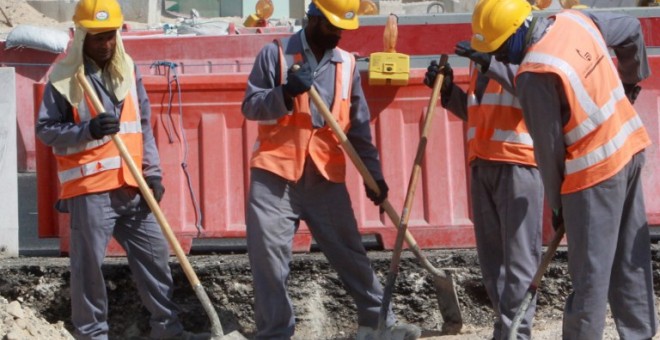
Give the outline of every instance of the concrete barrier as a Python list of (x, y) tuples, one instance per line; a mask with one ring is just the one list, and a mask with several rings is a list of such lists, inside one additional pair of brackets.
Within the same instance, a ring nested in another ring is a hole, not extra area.
[[(160, 1), (150, 0), (119, 0), (125, 20), (146, 23), (150, 26), (155, 26), (159, 24), (161, 12)], [(46, 16), (55, 20), (62, 22), (70, 21), (74, 13), (77, 1), (73, 0), (31, 0), (27, 3)]]
[(1, 190), (0, 199), (3, 202), (0, 205), (0, 236), (0, 256), (6, 256), (17, 257), (19, 249), (18, 244), (18, 189), (17, 179), (16, 116), (16, 85), (14, 68), (5, 67), (0, 69), (0, 186)]

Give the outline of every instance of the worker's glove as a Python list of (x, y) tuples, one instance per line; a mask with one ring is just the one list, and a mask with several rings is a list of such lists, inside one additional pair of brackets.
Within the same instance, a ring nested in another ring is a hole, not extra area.
[(441, 70), (436, 60), (432, 60), (430, 64), (427, 69), (424, 80), (424, 84), (431, 88), (433, 88), (437, 77), (439, 73), (444, 76), (443, 81), (440, 88), (441, 102), (443, 107), (446, 107), (450, 97), (452, 91), (453, 85), (453, 70), (448, 62)]
[(95, 139), (100, 139), (107, 135), (111, 135), (116, 133), (120, 131), (120, 126), (119, 121), (117, 117), (108, 113), (104, 112), (99, 114), (89, 121), (89, 128), (91, 136)]
[(453, 83), (453, 70), (448, 63), (441, 69), (437, 61), (436, 60), (432, 60), (429, 65), (425, 74), (424, 83), (426, 85), (430, 88), (433, 88), (438, 74), (442, 74), (444, 76), (440, 91), (442, 95), (450, 93), (451, 88)]
[(462, 41), (456, 44), (455, 53), (460, 56), (466, 57), (476, 63), (482, 73), (484, 73), (488, 71), (490, 65), (491, 57), (490, 55), (486, 53), (478, 52), (472, 48), (469, 41)]
[(384, 179), (381, 179), (376, 181), (379, 188), (380, 193), (379, 195), (369, 188), (366, 183), (364, 184), (367, 197), (376, 205), (380, 205), (387, 197), (389, 189)]
[(560, 226), (564, 224), (563, 215), (563, 210), (564, 209), (561, 208), (557, 209), (552, 209), (552, 226), (555, 231), (557, 231), (558, 230)]
[(639, 94), (640, 90), (641, 92), (641, 87), (636, 84), (626, 84), (624, 83), (623, 85), (626, 97), (628, 98), (632, 105), (633, 104), (634, 104), (636, 99)]
[(145, 180), (149, 188), (151, 189), (154, 197), (157, 202), (160, 202), (164, 194), (165, 190), (164, 186), (162, 184), (162, 178), (158, 176), (149, 176), (145, 178)]
[(290, 97), (295, 97), (310, 90), (313, 83), (313, 71), (308, 63), (303, 63), (299, 69), (294, 71), (293, 67), (288, 70), (287, 77), (287, 83), (283, 84), (283, 89)]

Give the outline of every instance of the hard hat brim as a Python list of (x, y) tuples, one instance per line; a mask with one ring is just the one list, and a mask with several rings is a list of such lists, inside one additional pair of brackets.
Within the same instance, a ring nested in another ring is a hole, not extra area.
[(359, 22), (356, 14), (356, 16), (353, 19), (349, 20), (344, 19), (338, 20), (334, 23), (333, 20), (329, 20), (333, 25), (339, 28), (346, 30), (354, 30), (358, 28), (359, 26)]
[(486, 53), (491, 53), (495, 51), (500, 48), (505, 41), (511, 36), (509, 35), (489, 42), (478, 40), (474, 35), (471, 39), (471, 47), (475, 50), (479, 52)]

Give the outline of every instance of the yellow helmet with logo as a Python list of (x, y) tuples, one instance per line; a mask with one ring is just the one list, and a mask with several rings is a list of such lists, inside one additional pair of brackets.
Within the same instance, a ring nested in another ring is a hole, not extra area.
[(333, 25), (341, 29), (350, 30), (357, 29), (359, 25), (358, 18), (358, 13), (360, 5), (360, 0), (313, 0), (313, 2), (328, 20)]
[(74, 24), (77, 26), (82, 27), (92, 32), (100, 32), (120, 29), (123, 23), (123, 15), (119, 3), (115, 0), (80, 0), (76, 6), (73, 18)]
[(480, 52), (492, 52), (496, 50), (521, 26), (532, 11), (531, 5), (525, 0), (480, 0), (475, 7), (472, 18), (472, 32), (471, 47)]

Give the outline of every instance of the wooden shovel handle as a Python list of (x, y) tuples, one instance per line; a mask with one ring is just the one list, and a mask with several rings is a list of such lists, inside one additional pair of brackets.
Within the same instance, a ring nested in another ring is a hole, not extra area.
[[(200, 285), (200, 282), (170, 226), (153, 194), (143, 177), (141, 170), (137, 167), (123, 141), (118, 135), (114, 134), (110, 137), (118, 149), (123, 160), (127, 165), (132, 175), (138, 184), (140, 191), (158, 222), (164, 235), (172, 248), (182, 267), (184, 272), (192, 286)], [(105, 110), (96, 93), (87, 80), (82, 70), (75, 74), (85, 92), (91, 100), (95, 108), (98, 113), (104, 112)]]

